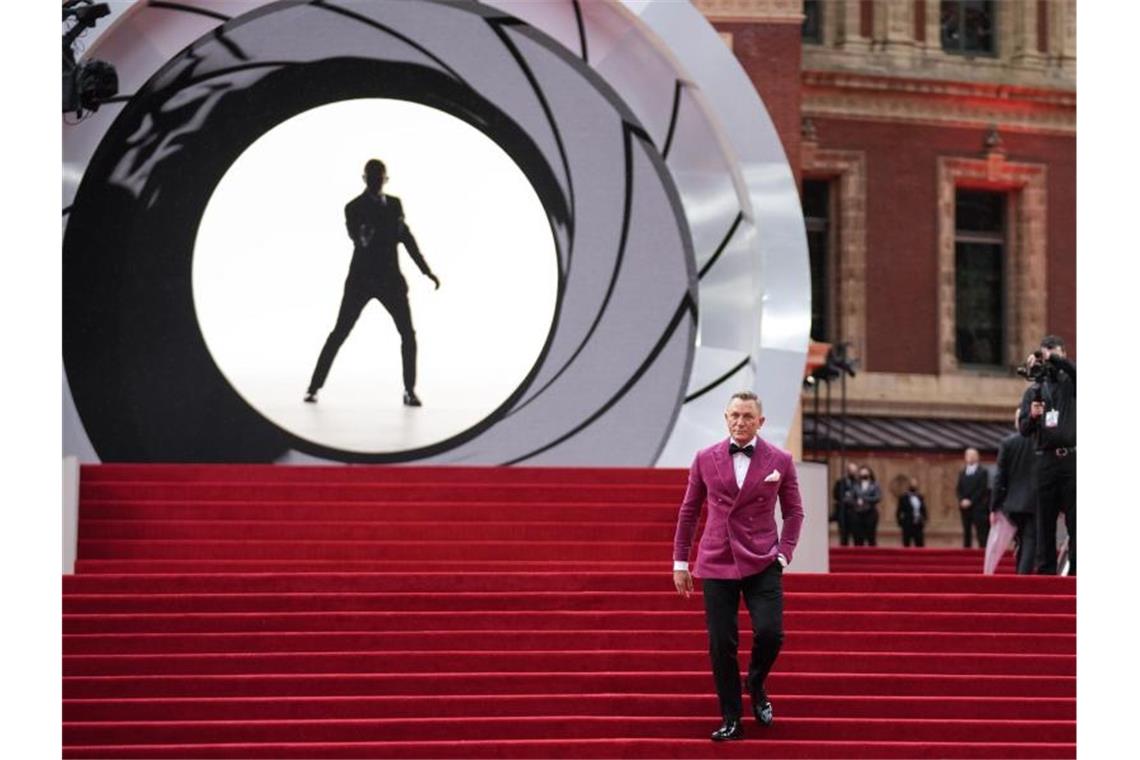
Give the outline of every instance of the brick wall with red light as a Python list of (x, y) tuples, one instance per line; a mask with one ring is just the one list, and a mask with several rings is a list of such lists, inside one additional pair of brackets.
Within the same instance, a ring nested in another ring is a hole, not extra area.
[(733, 52), (754, 84), (766, 107), (778, 133), (798, 184), (800, 179), (801, 104), (801, 84), (800, 77), (802, 46), (800, 25), (776, 22), (771, 24), (717, 22), (713, 25), (718, 31), (732, 34)]
[[(862, 150), (866, 153), (867, 347), (867, 371), (927, 374), (939, 373), (937, 281), (938, 269), (937, 159), (942, 156), (983, 157), (986, 130), (974, 128), (814, 118), (820, 149)], [(1047, 255), (1048, 331), (1065, 336), (1075, 357), (1075, 139), (1067, 136), (1032, 135), (1011, 132), (1000, 134), (1008, 161), (1046, 164), (1048, 202)]]

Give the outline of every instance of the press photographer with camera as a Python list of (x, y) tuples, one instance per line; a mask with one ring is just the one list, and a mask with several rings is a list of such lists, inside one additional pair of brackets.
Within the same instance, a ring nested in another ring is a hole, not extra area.
[(1017, 370), (1032, 383), (1023, 396), (1019, 418), (1019, 433), (1035, 440), (1038, 499), (1037, 526), (1037, 574), (1057, 574), (1056, 522), (1060, 512), (1064, 512), (1069, 536), (1069, 574), (1076, 575), (1076, 366), (1066, 358), (1063, 339), (1053, 334), (1042, 339), (1040, 349), (1028, 357), (1024, 368)]

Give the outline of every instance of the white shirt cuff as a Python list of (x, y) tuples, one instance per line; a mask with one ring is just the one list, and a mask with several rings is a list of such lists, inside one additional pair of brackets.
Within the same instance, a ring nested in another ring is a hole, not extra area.
[(689, 568), (689, 563), (686, 561), (676, 561), (675, 559), (673, 568), (674, 572), (681, 571), (688, 572)]
[(783, 567), (787, 567), (788, 561), (784, 555), (778, 553), (777, 560), (781, 565)]

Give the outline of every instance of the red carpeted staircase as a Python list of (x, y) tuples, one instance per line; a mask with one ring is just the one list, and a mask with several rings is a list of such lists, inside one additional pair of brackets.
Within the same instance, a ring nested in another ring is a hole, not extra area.
[[(833, 553), (836, 575), (786, 575), (785, 647), (768, 682), (777, 722), (767, 731), (749, 722), (746, 742), (715, 746), (706, 736), (718, 723), (700, 599), (681, 600), (671, 588), (671, 540), (685, 473), (675, 470), (531, 469), (103, 465), (82, 469), (78, 572), (63, 579), (64, 757), (209, 758), (526, 757), (1070, 758), (1075, 756), (1075, 584), (1072, 578), (981, 576), (981, 552), (851, 548)], [(750, 647), (747, 617), (742, 615), (742, 660)]]

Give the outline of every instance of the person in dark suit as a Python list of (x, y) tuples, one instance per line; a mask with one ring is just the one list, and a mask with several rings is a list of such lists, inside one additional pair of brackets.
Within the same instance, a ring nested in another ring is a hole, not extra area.
[(1077, 498), (1076, 431), (1076, 366), (1067, 358), (1064, 341), (1059, 336), (1051, 335), (1042, 338), (1039, 351), (1027, 357), (1026, 368), (1042, 370), (1041, 379), (1026, 391), (1021, 402), (1020, 433), (1034, 441), (1037, 461), (1036, 472), (1038, 503), (1037, 536), (1037, 573), (1054, 575), (1058, 570), (1056, 538), (1056, 523), (1060, 514), (1064, 512), (1068, 539), (1068, 574), (1076, 575), (1076, 502)]
[(1035, 573), (1037, 542), (1036, 538), (1037, 496), (1035, 470), (1037, 463), (1033, 441), (1017, 432), (1019, 428), (1020, 408), (1015, 413), (1015, 432), (1003, 439), (999, 446), (992, 498), (990, 503), (991, 519), (995, 519), (998, 512), (1003, 512), (1017, 527), (1017, 574)]
[(858, 481), (858, 467), (856, 463), (848, 462), (846, 468), (846, 474), (835, 482), (833, 489), (833, 499), (835, 520), (837, 524), (841, 546), (848, 546), (852, 535), (853, 510), (856, 500), (856, 488)]
[(987, 508), (989, 501), (989, 473), (979, 462), (979, 452), (973, 448), (969, 448), (964, 453), (965, 466), (959, 474), (957, 484), (957, 495), (963, 532), (963, 548), (971, 548), (972, 533), (976, 531), (979, 547), (985, 548), (989, 529), (989, 513)]
[(924, 527), (928, 519), (928, 515), (925, 501), (918, 489), (917, 479), (911, 478), (906, 492), (899, 496), (896, 514), (896, 520), (902, 531), (902, 542), (904, 547), (908, 547), (913, 543), (917, 547), (924, 547)]
[(860, 546), (864, 545), (877, 546), (877, 527), (879, 520), (879, 514), (878, 505), (882, 497), (881, 489), (870, 467), (864, 465), (859, 468), (858, 479), (855, 490), (855, 503), (853, 507), (852, 518), (853, 525), (852, 529), (855, 545)]
[[(742, 595), (753, 627), (753, 643), (746, 684), (750, 694), (753, 716), (764, 727), (773, 723), (773, 709), (764, 685), (783, 642), (782, 570), (792, 561), (804, 516), (792, 455), (759, 439), (757, 433), (764, 421), (761, 403), (755, 394), (746, 390), (733, 395), (724, 414), (730, 437), (698, 452), (690, 468), (687, 488), (680, 508), (674, 539), (674, 586), (687, 599), (694, 590), (688, 560), (702, 504), (707, 504), (707, 519), (693, 571), (702, 581), (711, 664), (723, 722), (711, 736), (712, 741), (742, 740), (742, 688), (738, 657), (738, 615)], [(778, 499), (783, 521), (781, 535), (774, 517)]]
[(364, 166), (365, 190), (345, 206), (346, 231), (355, 246), (336, 322), (321, 351), (304, 400), (316, 404), (318, 391), (323, 385), (339, 349), (351, 331), (364, 307), (374, 297), (389, 312), (400, 335), (404, 390), (403, 403), (408, 406), (422, 406), (415, 393), (417, 344), (407, 294), (407, 284), (399, 268), (397, 257), (397, 244), (402, 243), (419, 270), (439, 288), (441, 282), (431, 271), (406, 223), (399, 198), (383, 194), (382, 189), (387, 177), (385, 165), (377, 159), (371, 159)]

